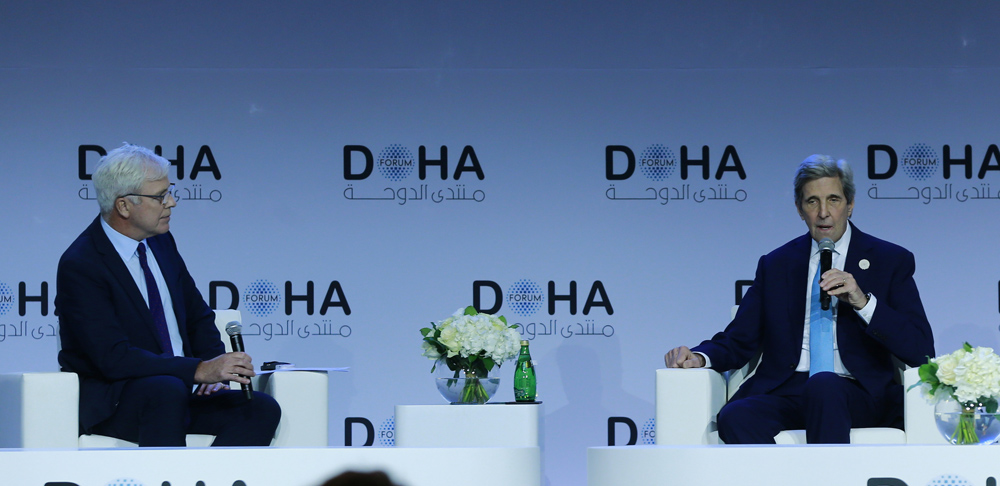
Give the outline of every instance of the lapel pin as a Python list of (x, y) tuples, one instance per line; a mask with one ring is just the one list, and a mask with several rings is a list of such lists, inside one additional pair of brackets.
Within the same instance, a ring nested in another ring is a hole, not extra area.
[(864, 259), (860, 260), (859, 265), (860, 269), (865, 270), (866, 270), (870, 267), (870, 263), (868, 259)]

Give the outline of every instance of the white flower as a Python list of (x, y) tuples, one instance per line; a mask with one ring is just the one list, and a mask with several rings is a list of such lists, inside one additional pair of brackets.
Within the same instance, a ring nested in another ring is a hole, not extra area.
[(440, 358), (441, 356), (436, 347), (429, 343), (425, 341), (422, 344), (423, 351), (423, 356), (430, 358), (435, 360)]
[(931, 362), (939, 365), (936, 374), (937, 378), (944, 386), (939, 387), (934, 397), (929, 397), (929, 387), (923, 387), (923, 395), (931, 401), (939, 401), (944, 394), (952, 395), (958, 402), (967, 403), (1000, 398), (1000, 358), (991, 347), (978, 347), (967, 350), (963, 347), (951, 354), (932, 359)]
[(964, 350), (959, 350), (954, 353), (930, 360), (938, 365), (937, 376), (942, 383), (949, 385), (954, 385), (956, 382), (955, 368), (957, 367), (959, 359), (957, 355), (960, 353), (965, 354)]
[[(464, 309), (460, 309), (451, 316), (437, 323), (437, 340), (446, 350), (445, 354), (449, 359), (457, 356), (468, 358), (473, 356), (492, 359), (495, 363), (500, 364), (517, 356), (520, 349), (520, 335), (515, 329), (507, 325), (496, 316), (487, 314), (466, 315)], [(424, 355), (436, 360), (440, 355), (432, 344), (424, 342)]]

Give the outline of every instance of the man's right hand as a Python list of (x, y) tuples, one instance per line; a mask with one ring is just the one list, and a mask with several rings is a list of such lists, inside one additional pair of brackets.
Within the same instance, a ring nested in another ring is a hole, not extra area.
[(252, 363), (251, 357), (244, 352), (229, 352), (207, 361), (202, 361), (197, 367), (194, 378), (196, 383), (216, 383), (232, 381), (243, 384), (250, 384), (250, 377), (256, 375)]
[(700, 368), (705, 366), (705, 361), (703, 356), (693, 352), (686, 346), (680, 346), (669, 351), (665, 356), (665, 364), (667, 368)]

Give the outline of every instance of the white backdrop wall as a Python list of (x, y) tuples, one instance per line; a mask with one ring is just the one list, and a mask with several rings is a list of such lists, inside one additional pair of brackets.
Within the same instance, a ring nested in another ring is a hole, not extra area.
[[(796, 164), (811, 153), (829, 153), (853, 163), (858, 191), (853, 220), (861, 229), (909, 248), (917, 256), (917, 280), (941, 353), (967, 342), (996, 347), (999, 305), (996, 215), (1000, 209), (1000, 138), (996, 129), (998, 57), (995, 8), (959, 3), (808, 4), (712, 2), (689, 6), (663, 4), (400, 2), (247, 3), (7, 2), (0, 4), (0, 227), (5, 229), (0, 271), (0, 371), (56, 370), (55, 266), (61, 253), (98, 212), (88, 177), (102, 150), (127, 142), (162, 147), (163, 156), (178, 161), (173, 177), (180, 197), (171, 228), (205, 299), (241, 308), (254, 361), (278, 359), (304, 366), (350, 366), (352, 371), (331, 377), (330, 445), (354, 445), (391, 446), (394, 404), (441, 403), (420, 350), (419, 328), (479, 299), (482, 307), (493, 306), (500, 288), (500, 313), (522, 324), (538, 366), (547, 485), (583, 484), (586, 446), (652, 442), (653, 374), (670, 346), (695, 344), (726, 325), (738, 280), (752, 279), (756, 258), (806, 230), (794, 211), (791, 178)], [(392, 152), (413, 163), (390, 170), (378, 162)], [(435, 164), (420, 178), (421, 150), (425, 160), (447, 162), (446, 178)], [(497, 401), (512, 400), (508, 365)], [(363, 178), (365, 148), (373, 155), (373, 171)], [(627, 179), (627, 150), (638, 160)], [(640, 160), (661, 154), (656, 170)], [(539, 306), (507, 301), (516, 294)]]

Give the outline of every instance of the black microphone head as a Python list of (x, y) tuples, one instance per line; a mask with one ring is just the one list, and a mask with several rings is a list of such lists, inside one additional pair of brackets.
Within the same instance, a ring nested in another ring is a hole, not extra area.
[(225, 327), (226, 333), (230, 336), (235, 336), (241, 334), (242, 327), (240, 321), (230, 321)]
[(829, 238), (824, 238), (819, 241), (818, 246), (821, 251), (827, 250), (825, 251), (832, 251), (835, 247), (835, 243)]

